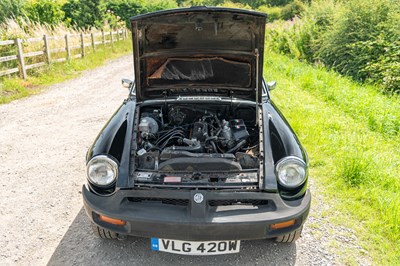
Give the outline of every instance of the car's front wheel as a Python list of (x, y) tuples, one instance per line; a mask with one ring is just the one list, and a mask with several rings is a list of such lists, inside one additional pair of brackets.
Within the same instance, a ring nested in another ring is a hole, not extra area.
[(101, 238), (106, 239), (119, 239), (119, 235), (115, 232), (104, 229), (100, 227), (93, 223), (91, 223), (91, 225), (94, 235), (95, 235)]
[(301, 237), (301, 235), (303, 227), (300, 227), (300, 228), (291, 233), (279, 236), (275, 239), (276, 242), (285, 243), (292, 243), (294, 242)]

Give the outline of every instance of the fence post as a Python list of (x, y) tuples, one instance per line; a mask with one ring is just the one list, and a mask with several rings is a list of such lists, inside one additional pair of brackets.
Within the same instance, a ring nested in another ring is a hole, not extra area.
[(84, 36), (82, 31), (80, 35), (81, 41), (81, 51), (82, 49), (81, 53), (82, 59), (85, 55), (85, 51), (84, 40)]
[(47, 59), (47, 63), (50, 64), (50, 48), (47, 35), (46, 34), (43, 36), (44, 42), (44, 47)]
[(21, 42), (21, 39), (17, 38), (16, 40), (15, 38), (15, 43), (18, 49), (18, 53), (17, 55), (19, 62), (23, 79), (26, 79), (27, 75), (25, 65), (23, 53)]
[(71, 54), (70, 53), (69, 40), (69, 36), (68, 32), (65, 36), (66, 49), (67, 55), (67, 59), (70, 59)]
[(103, 29), (101, 30), (102, 36), (102, 44), (105, 45), (105, 34)]
[(91, 41), (93, 50), (95, 50), (95, 44), (94, 35), (92, 31), (91, 34)]
[(117, 40), (119, 43), (120, 38), (119, 34), (120, 36), (120, 29), (117, 29), (116, 33), (117, 31)]
[(110, 33), (111, 47), (113, 47), (113, 32), (111, 28)]

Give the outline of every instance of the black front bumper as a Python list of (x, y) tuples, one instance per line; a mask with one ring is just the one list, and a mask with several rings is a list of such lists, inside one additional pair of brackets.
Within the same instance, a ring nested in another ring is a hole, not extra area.
[[(125, 235), (194, 241), (262, 239), (270, 238), (289, 233), (301, 227), (306, 219), (310, 208), (311, 196), (308, 190), (304, 197), (295, 201), (283, 201), (278, 193), (230, 191), (188, 190), (155, 189), (147, 190), (142, 189), (124, 190), (119, 190), (111, 196), (99, 196), (91, 192), (87, 186), (83, 186), (84, 207), (88, 215), (95, 224), (106, 229)], [(124, 227), (107, 223), (99, 219), (99, 214), (109, 217), (126, 221)], [(239, 202), (263, 202), (259, 206), (247, 205), (239, 205), (217, 206), (216, 202), (232, 202), (232, 200)], [(286, 228), (273, 230), (269, 228), (271, 224), (287, 221), (295, 218), (295, 224)], [(194, 202), (195, 193), (201, 193), (204, 200), (200, 203)]]

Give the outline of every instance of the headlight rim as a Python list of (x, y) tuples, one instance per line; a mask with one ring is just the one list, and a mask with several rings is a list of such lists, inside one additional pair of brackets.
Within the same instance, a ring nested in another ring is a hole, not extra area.
[[(90, 183), (90, 184), (99, 188), (109, 188), (115, 185), (119, 172), (119, 165), (117, 161), (112, 157), (108, 155), (102, 154), (94, 156), (90, 159), (86, 166), (87, 170), (86, 169), (88, 182)], [(100, 160), (98, 159), (102, 159), (106, 161), (111, 164), (111, 165), (115, 170), (115, 174), (113, 179), (110, 183), (105, 185), (99, 184), (93, 181), (90, 177), (89, 172), (89, 168), (92, 163), (97, 160)]]
[[(278, 183), (283, 187), (289, 189), (295, 189), (300, 187), (306, 182), (308, 174), (308, 166), (306, 162), (302, 159), (296, 156), (285, 156), (278, 161), (275, 166), (275, 173)], [(302, 180), (302, 181), (295, 185), (288, 185), (282, 182), (280, 178), (279, 177), (279, 168), (280, 168), (285, 164), (289, 162), (293, 162), (296, 163), (304, 168), (304, 176)]]

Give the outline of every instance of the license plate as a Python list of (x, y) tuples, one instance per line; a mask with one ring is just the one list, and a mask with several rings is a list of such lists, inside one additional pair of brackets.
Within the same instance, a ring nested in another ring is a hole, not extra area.
[(207, 241), (205, 242), (191, 241), (171, 240), (167, 239), (151, 238), (151, 249), (154, 250), (167, 252), (172, 253), (188, 255), (212, 255), (227, 254), (238, 253), (240, 249), (240, 240), (226, 241)]

